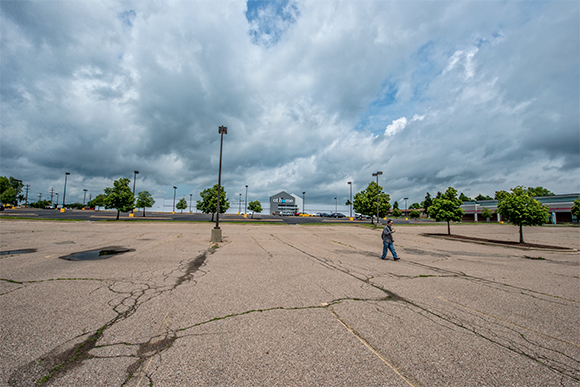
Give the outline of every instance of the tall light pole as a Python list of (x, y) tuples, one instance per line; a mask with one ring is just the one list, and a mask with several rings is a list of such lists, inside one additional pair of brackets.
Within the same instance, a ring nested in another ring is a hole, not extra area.
[[(139, 174), (139, 171), (134, 171), (133, 190), (133, 195), (135, 199), (135, 189), (136, 179), (136, 175)], [(134, 207), (131, 211), (132, 212), (134, 211)]]
[(173, 186), (174, 192), (173, 208), (173, 212), (172, 212), (174, 215), (175, 211), (175, 205), (176, 195), (176, 191), (177, 187), (175, 186)]
[(302, 213), (304, 214), (305, 212), (305, 208), (304, 210), (305, 206), (305, 192), (302, 192), (303, 196), (303, 209)]
[(244, 214), (247, 214), (247, 203), (248, 189), (248, 185), (244, 186), (246, 187), (245, 204), (245, 209)]
[(55, 208), (59, 207), (58, 206), (59, 198), (58, 199), (59, 193), (55, 193), (56, 197), (56, 202), (57, 204)]
[(337, 212), (337, 197), (333, 198), (335, 199), (335, 217), (338, 217)]
[(379, 195), (380, 193), (378, 180), (378, 176), (382, 175), (383, 173), (382, 171), (378, 171), (378, 172), (372, 174), (372, 176), (376, 176), (377, 190), (377, 223), (380, 223), (379, 216)]
[(405, 216), (408, 216), (406, 215), (407, 213), (407, 203), (408, 197), (406, 197), (402, 199), (406, 200), (405, 201)]
[(352, 200), (352, 182), (350, 182), (346, 183), (350, 186), (350, 198), (349, 200), (350, 204), (349, 208), (350, 212), (350, 216), (348, 217), (352, 218), (352, 209), (353, 205)]
[(243, 194), (239, 193), (239, 210), (238, 214), (242, 213), (241, 212), (241, 195)]
[(62, 207), (63, 213), (66, 207), (65, 203), (66, 197), (66, 192), (67, 180), (67, 176), (71, 174), (69, 172), (65, 172), (65, 181), (64, 185), (63, 200), (63, 209)]
[(139, 174), (139, 171), (134, 171), (134, 179), (133, 183), (134, 181), (133, 188), (133, 195), (135, 195), (135, 187), (136, 179), (136, 175)]
[(83, 203), (83, 207), (85, 206), (86, 196), (86, 192), (88, 191), (87, 189), (83, 189), (84, 194)]
[(221, 136), (220, 143), (220, 158), (219, 162), (218, 183), (217, 197), (216, 220), (216, 226), (212, 229), (211, 240), (213, 242), (222, 242), (222, 233), (219, 224), (220, 203), (221, 197), (221, 176), (222, 162), (223, 140), (223, 135), (227, 133), (227, 127), (223, 126), (218, 127), (218, 132)]
[(191, 214), (192, 213), (191, 209), (192, 199), (192, 195), (190, 192), (190, 206), (189, 213)]

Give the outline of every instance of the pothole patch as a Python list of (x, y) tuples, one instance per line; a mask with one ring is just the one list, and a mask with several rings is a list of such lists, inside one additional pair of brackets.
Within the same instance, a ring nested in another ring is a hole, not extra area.
[(109, 258), (113, 256), (130, 252), (134, 251), (134, 249), (131, 249), (115, 246), (98, 249), (89, 250), (78, 252), (63, 256), (58, 257), (61, 259), (73, 261), (100, 260)]

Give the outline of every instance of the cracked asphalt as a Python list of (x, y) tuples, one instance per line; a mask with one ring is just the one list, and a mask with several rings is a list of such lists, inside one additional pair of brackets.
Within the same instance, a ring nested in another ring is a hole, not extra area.
[[(371, 386), (580, 386), (580, 261), (578, 253), (526, 250), (431, 238), (422, 233), (446, 233), (446, 225), (396, 226), (395, 245), (401, 261), (379, 260), (382, 249), (380, 230), (358, 225), (296, 225), (222, 224), (224, 242), (213, 246), (209, 241), (212, 223), (189, 223), (68, 222), (12, 220), (0, 222), (0, 252), (14, 252), (0, 256), (0, 386), (192, 386), (196, 385)], [(525, 241), (580, 249), (580, 228), (542, 227), (524, 229)], [(452, 233), (503, 240), (517, 240), (517, 228), (507, 225), (452, 225)], [(128, 250), (101, 260), (73, 261), (58, 258), (75, 252), (103, 249), (112, 246)]]

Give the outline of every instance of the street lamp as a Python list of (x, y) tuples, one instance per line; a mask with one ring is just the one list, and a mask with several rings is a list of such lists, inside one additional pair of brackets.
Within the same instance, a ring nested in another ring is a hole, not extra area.
[(83, 207), (85, 206), (86, 196), (86, 192), (88, 191), (87, 189), (83, 189), (84, 194), (83, 203)]
[[(135, 187), (136, 179), (136, 175), (139, 174), (139, 171), (134, 171), (134, 178), (133, 183), (134, 181), (133, 188), (133, 195), (135, 198)], [(135, 210), (133, 209), (130, 211), (132, 212)]]
[(139, 171), (134, 171), (134, 180), (133, 191), (133, 195), (135, 195), (135, 187), (136, 179), (136, 175), (139, 174)]
[(192, 199), (192, 195), (190, 192), (190, 206), (189, 213), (191, 214), (192, 213), (191, 208)]
[(239, 209), (238, 216), (241, 212), (241, 195), (243, 194), (239, 193)]
[(304, 210), (305, 206), (305, 192), (301, 193), (303, 194), (303, 209), (302, 213), (305, 213), (305, 208)]
[(248, 185), (244, 186), (246, 187), (245, 204), (245, 209), (244, 214), (247, 214), (247, 203), (248, 189)]
[(380, 223), (379, 216), (379, 193), (380, 193), (378, 181), (378, 176), (382, 175), (383, 173), (382, 171), (378, 171), (378, 172), (372, 174), (372, 176), (376, 176), (377, 184), (377, 223)]
[(65, 172), (65, 180), (63, 196), (63, 205), (62, 212), (66, 211), (65, 210), (66, 191), (67, 181), (67, 176), (71, 174), (69, 172)]
[(405, 216), (407, 216), (407, 203), (408, 197), (406, 197), (402, 199), (406, 200), (405, 201)]
[(222, 233), (219, 224), (220, 203), (221, 197), (221, 176), (222, 162), (223, 140), (223, 135), (227, 133), (227, 127), (223, 126), (218, 127), (218, 132), (221, 136), (220, 143), (220, 158), (219, 162), (218, 183), (217, 197), (216, 220), (216, 225), (212, 231), (211, 238), (211, 242), (222, 242)]
[(173, 186), (174, 192), (173, 208), (173, 214), (175, 214), (175, 205), (176, 195), (176, 191), (177, 187), (175, 186)]
[(56, 202), (57, 204), (55, 208), (59, 207), (58, 206), (59, 198), (58, 199), (59, 194), (57, 193), (55, 193), (56, 197)]
[(350, 204), (349, 208), (350, 212), (350, 218), (352, 218), (352, 209), (353, 205), (352, 202), (352, 182), (347, 182), (347, 183), (350, 187), (350, 198), (349, 200)]
[(337, 209), (337, 197), (333, 198), (335, 199), (335, 217), (338, 217), (337, 212), (338, 214)]

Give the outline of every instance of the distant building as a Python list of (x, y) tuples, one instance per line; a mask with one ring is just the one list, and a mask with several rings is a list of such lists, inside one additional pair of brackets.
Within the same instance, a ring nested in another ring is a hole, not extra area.
[[(571, 209), (574, 204), (574, 200), (580, 198), (580, 193), (569, 194), (535, 197), (540, 203), (549, 207), (550, 217), (550, 222), (555, 223), (565, 223), (578, 222), (579, 220), (571, 214)], [(462, 221), (469, 221), (486, 222), (486, 219), (481, 216), (481, 211), (486, 207), (495, 214), (489, 221), (497, 222), (502, 220), (500, 215), (496, 213), (498, 200), (483, 200), (481, 201), (471, 201), (465, 202), (460, 206), (465, 212)]]
[(293, 194), (289, 194), (283, 191), (270, 197), (270, 212), (289, 212), (294, 213), (302, 211), (302, 207), (303, 201), (299, 196)]

